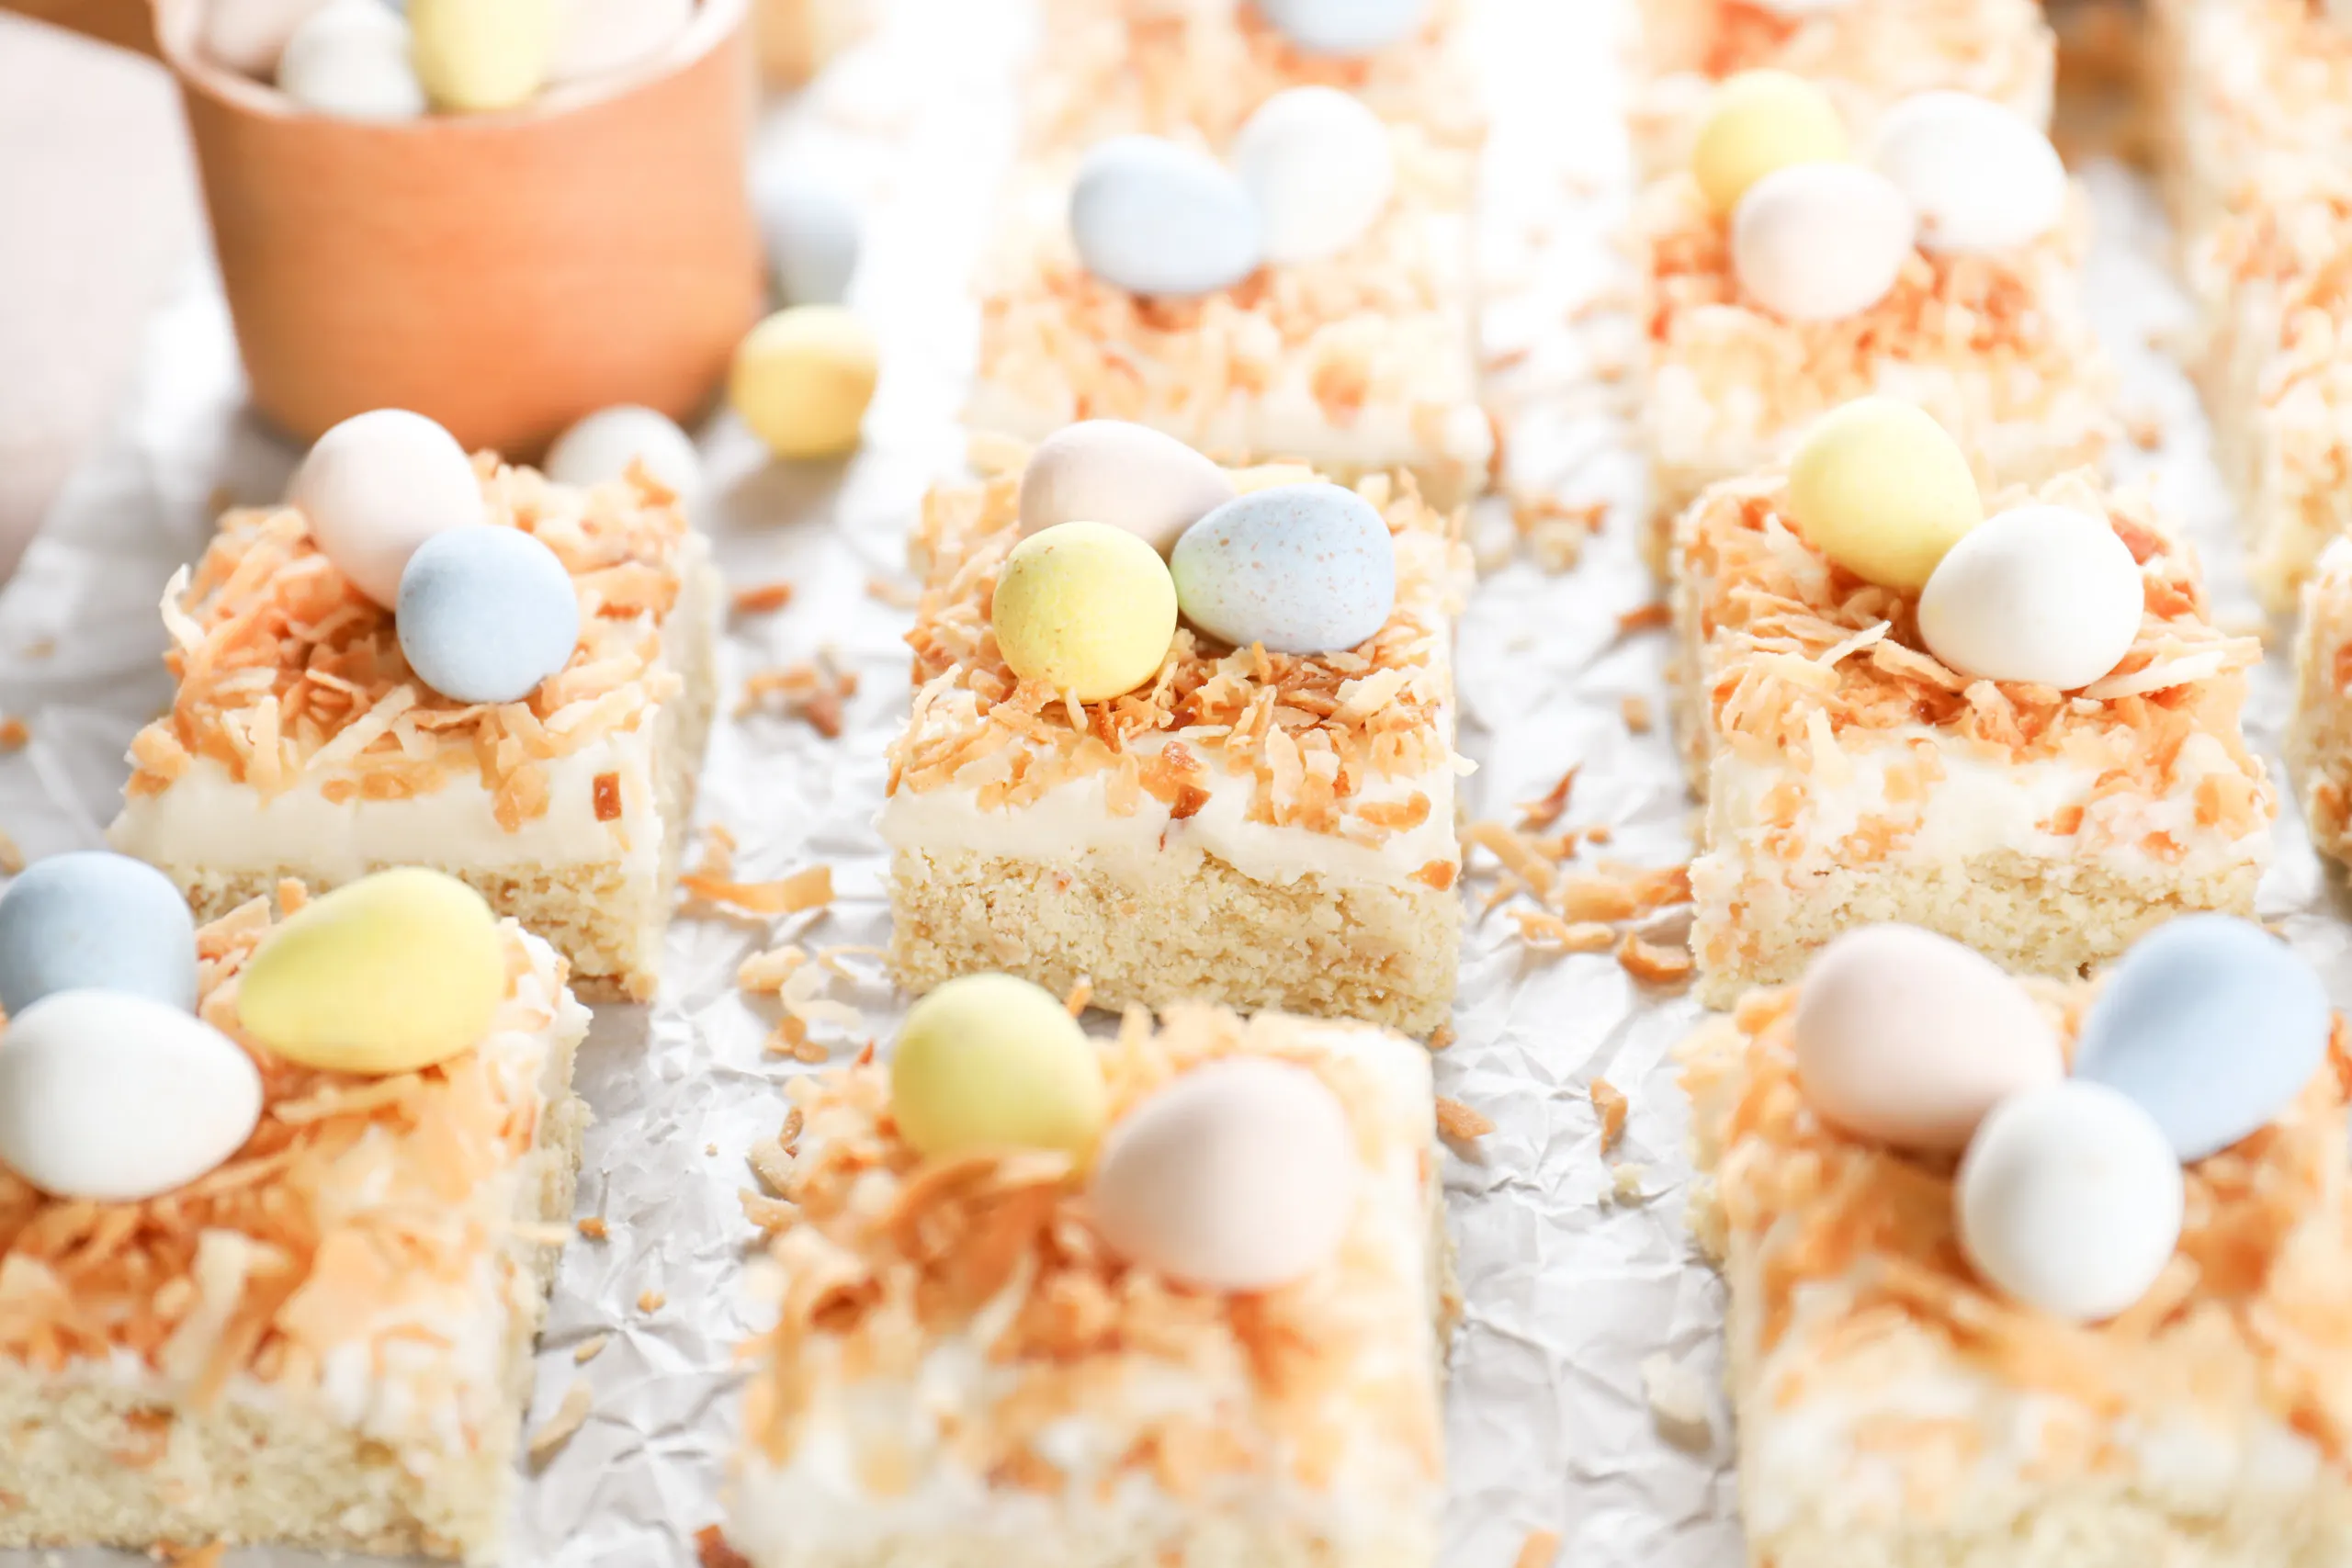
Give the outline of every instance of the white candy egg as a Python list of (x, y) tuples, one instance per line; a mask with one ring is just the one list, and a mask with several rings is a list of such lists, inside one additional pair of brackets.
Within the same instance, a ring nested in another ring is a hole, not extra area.
[(2036, 683), (2069, 692), (2090, 684), (2111, 671), (2131, 649), (2144, 610), (2144, 587), (2139, 566), (2106, 518), (2078, 509), (2037, 503), (2020, 506), (1993, 516), (1962, 536), (1939, 563), (1921, 594), (1917, 609), (1919, 633), (1929, 652), (1958, 672), (1986, 680)]
[(1261, 210), (1267, 259), (1277, 264), (1303, 262), (1336, 254), (1358, 241), (1378, 219), (1393, 194), (1396, 168), (1387, 129), (1357, 97), (1326, 86), (1301, 86), (1275, 94), (1253, 114), (1236, 137), (1230, 154), (1233, 167)]
[(252, 1061), (229, 1037), (175, 1007), (143, 997), (93, 989), (55, 992), (9, 1021), (0, 1050), (0, 1161), (35, 1186), (55, 1196), (105, 1201), (134, 1201), (178, 1188), (215, 1168), (245, 1143), (260, 1115), (263, 1085)]
[(2064, 216), (2068, 188), (2064, 164), (2046, 135), (2009, 109), (1991, 100), (1958, 91), (1938, 90), (1915, 95), (1894, 107), (1878, 124), (1871, 162), (1905, 195), (1917, 214), (1919, 248), (1938, 253), (1982, 253), (2019, 247), (2056, 226)]
[(410, 61), (411, 41), (405, 22), (377, 0), (334, 0), (307, 19), (288, 42), (277, 69), (277, 85), (296, 102), (313, 112), (353, 119), (390, 122), (417, 118), (426, 111), (426, 98)]
[(481, 488), (465, 450), (445, 428), (424, 416), (401, 410), (377, 410), (345, 420), (319, 437), (290, 483), (287, 501), (304, 513), (318, 547), (362, 593), (389, 608), (397, 603), (401, 573), (417, 547), (437, 533), (486, 521)]
[(2009, 1099), (1985, 1117), (1960, 1167), (1955, 1189), (1962, 1247), (1979, 1273), (2007, 1295), (2053, 1314), (2081, 1322), (2104, 1321), (2140, 1301), (2168, 1262), (2178, 1242), (2186, 1200), (2180, 1165), (2161, 1128), (2131, 1099), (2100, 1084), (2068, 1079)]
[(625, 69), (652, 58), (677, 37), (692, 19), (694, 0), (559, 0), (555, 48), (549, 63), (548, 82), (560, 84)]
[(266, 79), (274, 74), (287, 43), (309, 17), (323, 7), (328, 0), (211, 0), (201, 7), (199, 37), (203, 52), (214, 61), (246, 74)]
[(1815, 957), (1803, 978), (1792, 1030), (1799, 1080), (1809, 1104), (1824, 1118), (1857, 1134), (1905, 1148), (1948, 1152), (1962, 1149), (1990, 1108), (2014, 1094), (2060, 1081), (2066, 1070), (2054, 1032), (2030, 995), (1996, 964), (1958, 942), (1916, 927), (1885, 923), (1842, 934)]
[(1215, 1291), (1254, 1292), (1278, 1288), (1309, 1274), (1337, 1253), (1352, 1215), (1360, 1170), (1346, 1114), (1330, 1090), (1304, 1067), (1258, 1058), (1229, 1058), (1193, 1069), (1132, 1110), (1108, 1134), (1090, 1181), (1091, 1204), (1102, 1236), (1116, 1252), (1178, 1282)]
[(1732, 220), (1733, 265), (1743, 291), (1775, 314), (1792, 321), (1842, 320), (1871, 309), (1892, 289), (1913, 250), (1915, 221), (1908, 201), (1892, 183), (1871, 170), (1849, 164), (1817, 162), (1782, 167), (1758, 180), (1742, 197)]
[(1067, 522), (1101, 522), (1136, 535), (1165, 556), (1186, 528), (1235, 495), (1231, 482), (1216, 464), (1181, 441), (1148, 426), (1119, 421), (1091, 420), (1063, 427), (1035, 448), (1023, 473), (1019, 497), (1020, 526), (1023, 537)]
[(700, 510), (707, 487), (701, 458), (690, 436), (673, 421), (655, 410), (635, 405), (617, 405), (589, 414), (566, 430), (549, 449), (544, 469), (548, 478), (567, 485), (587, 486), (624, 478), (631, 463), (641, 460), (650, 475), (676, 493), (690, 518)]

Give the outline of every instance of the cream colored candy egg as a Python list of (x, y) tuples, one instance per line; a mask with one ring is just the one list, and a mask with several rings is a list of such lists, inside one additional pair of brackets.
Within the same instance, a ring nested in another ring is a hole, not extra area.
[(1067, 426), (1037, 445), (1023, 472), (1019, 495), (1020, 527), (1024, 536), (1065, 523), (1084, 521), (1106, 524), (1135, 534), (1164, 557), (1186, 529), (1235, 495), (1234, 486), (1222, 468), (1180, 440), (1148, 426), (1114, 420), (1089, 420)]
[(1912, 593), (1924, 586), (1947, 551), (1984, 520), (1981, 499), (1966, 457), (1953, 439), (1924, 410), (1890, 399), (1870, 396), (1843, 405), (1815, 422), (1790, 462), (1789, 510), (1802, 537), (1841, 567), (1872, 582)]
[(743, 340), (734, 357), (729, 384), (730, 401), (740, 416), (776, 456), (792, 461), (839, 457), (855, 448), (878, 379), (878, 350), (871, 331), (845, 307), (805, 304), (778, 311), (759, 323)]
[(1984, 1114), (2009, 1095), (2057, 1082), (2066, 1071), (2055, 1032), (2029, 993), (1997, 965), (1952, 940), (1915, 927), (1889, 923), (1861, 928), (1840, 935), (1814, 958), (1804, 974), (1792, 1026), (1800, 1086), (1816, 1113), (1851, 1133), (1902, 1148), (1950, 1153), (1963, 1149)]
[(2013, 111), (1992, 100), (1959, 91), (1939, 90), (1916, 95), (1892, 107), (1875, 130), (1871, 164), (1904, 191), (1917, 215), (1919, 247), (1939, 253), (1984, 253), (2020, 247), (2056, 226), (2064, 216), (2068, 188), (2064, 167), (2048, 137)]
[(2128, 1309), (2143, 1297), (2176, 1252), (2183, 1220), (2185, 1193), (2180, 1164), (2161, 1129), (2134, 1100), (2104, 1085), (2071, 1078), (2012, 1097), (1993, 1110), (1978, 1129), (1960, 1167), (1955, 1186), (1959, 1235), (1964, 1251), (1980, 1275), (2009, 1296), (2055, 1315), (2077, 1322), (2100, 1322)]
[(2132, 647), (2144, 613), (2145, 591), (2139, 565), (2105, 516), (2069, 507), (2030, 503), (1995, 515), (1957, 543), (1939, 565), (1918, 599), (1917, 620), (1921, 639), (1935, 657), (1960, 673), (1992, 681), (2034, 683), (2070, 693), (2109, 674)]
[(1229, 1058), (1194, 1068), (1134, 1108), (1110, 1130), (1090, 1181), (1089, 1198), (1100, 1235), (1116, 1252), (1180, 1283), (1222, 1292), (1260, 1292), (1293, 1283), (1325, 1264), (1340, 1249), (1353, 1213), (1361, 1171), (1345, 1112), (1332, 1092), (1306, 1068), (1261, 1058)]
[(1915, 220), (1908, 200), (1885, 176), (1855, 164), (1808, 162), (1781, 168), (1758, 179), (1741, 198), (1733, 218), (1731, 243), (1734, 270), (1744, 292), (1772, 313), (1792, 321), (1843, 320), (1869, 310), (1891, 292), (1914, 251)]
[(1154, 678), (1167, 654), (1178, 620), (1177, 592), (1165, 561), (1136, 535), (1106, 524), (1080, 521), (1058, 525), (1023, 539), (1003, 561), (994, 591), (990, 619), (1000, 649), (1016, 677), (1047, 683), (1084, 703), (1124, 695)]
[(1724, 215), (1733, 211), (1747, 190), (1766, 175), (1792, 164), (1843, 160), (1849, 147), (1842, 117), (1819, 87), (1790, 73), (1759, 69), (1732, 76), (1716, 90), (1693, 147), (1692, 175), (1713, 209)]
[(437, 107), (465, 113), (517, 107), (531, 99), (547, 82), (557, 39), (557, 0), (408, 0), (408, 17), (413, 39), (414, 66), (427, 96)]
[(259, 1119), (263, 1095), (259, 1073), (243, 1049), (218, 1030), (174, 1006), (147, 998), (97, 989), (53, 992), (8, 1021), (0, 1056), (0, 1161), (34, 1186), (57, 1197), (112, 1202), (143, 1200), (185, 1185), (214, 1168), (243, 1145)]
[(507, 989), (505, 947), (497, 919), (481, 896), (452, 876), (420, 867), (380, 872), (322, 896), (285, 920), (266, 937), (243, 970), (236, 1000), (240, 1021), (254, 1039), (285, 1059), (319, 1069), (384, 1076), (426, 1067), (477, 1046), (488, 1032)]
[(1099, 1138), (1107, 1109), (1099, 1052), (1059, 1000), (1029, 981), (998, 973), (954, 978), (922, 998), (910, 1011), (890, 1063), (892, 1113), (902, 1135), (919, 1152), (931, 1158), (984, 1147), (1046, 1149), (1084, 1155)]
[(419, 546), (437, 534), (487, 521), (481, 483), (464, 449), (446, 429), (421, 414), (388, 408), (356, 415), (331, 428), (316, 441), (290, 483), (287, 501), (304, 513), (315, 544), (362, 594), (389, 608), (396, 604), (401, 575)]

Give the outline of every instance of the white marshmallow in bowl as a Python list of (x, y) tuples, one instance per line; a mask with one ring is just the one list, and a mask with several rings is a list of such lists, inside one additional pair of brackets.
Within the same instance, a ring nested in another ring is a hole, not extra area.
[(548, 70), (548, 83), (558, 85), (625, 70), (654, 58), (684, 31), (693, 17), (694, 0), (559, 0), (555, 45)]
[(1893, 288), (1913, 250), (1916, 224), (1909, 202), (1889, 180), (1872, 171), (1849, 163), (1814, 162), (1782, 167), (1757, 181), (1741, 198), (1732, 219), (1733, 267), (1744, 291), (1771, 312), (1791, 321), (1838, 320), (1859, 314), (1877, 304)]
[(1918, 246), (1934, 253), (1970, 254), (2003, 251), (2025, 244), (2058, 225), (2064, 214), (2069, 184), (2062, 161), (2046, 135), (2004, 106), (1965, 92), (1937, 90), (1914, 95), (1894, 107), (1878, 124), (1871, 164), (1904, 192), (1917, 212)]
[(277, 65), (276, 81), (281, 91), (311, 111), (345, 118), (385, 122), (412, 119), (425, 114), (426, 97), (410, 60), (411, 39), (405, 21), (376, 0), (334, 0), (308, 18), (288, 42)]
[(1279, 265), (1308, 261), (1338, 253), (1360, 239), (1382, 215), (1395, 188), (1394, 157), (1386, 127), (1360, 99), (1332, 87), (1302, 86), (1277, 93), (1259, 108), (1238, 133), (1230, 152), (1233, 168), (1261, 210), (1267, 259)]
[(2105, 517), (2075, 508), (2034, 502), (1998, 513), (1962, 536), (1934, 570), (1918, 601), (1917, 620), (1921, 638), (1935, 657), (1962, 675), (2075, 691), (2095, 682), (2113, 670), (2134, 642), (2145, 607), (2145, 589), (2138, 563)]

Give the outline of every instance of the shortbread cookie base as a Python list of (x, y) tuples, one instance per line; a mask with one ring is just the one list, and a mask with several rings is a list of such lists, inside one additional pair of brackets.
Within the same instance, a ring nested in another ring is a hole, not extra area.
[(1213, 856), (1188, 857), (1140, 877), (971, 852), (928, 853), (906, 849), (894, 859), (890, 966), (902, 987), (919, 994), (959, 975), (1001, 970), (1021, 975), (1059, 994), (1087, 981), (1095, 1006), (1159, 1008), (1186, 999), (1378, 1023), (1424, 1038), (1447, 1019), (1457, 976), (1460, 915), (1457, 895), (1417, 884), (1381, 886), (1336, 882), (1310, 874), (1285, 885), (1253, 880)]
[[(270, 1396), (241, 1400), (237, 1388), (206, 1407), (180, 1404), (149, 1383), (85, 1375), (68, 1380), (10, 1365), (0, 1373), (0, 1547), (271, 1542), (324, 1551), (430, 1556), (483, 1565), (497, 1562), (512, 1505), (522, 1423), (531, 1397), (533, 1350), (560, 1250), (518, 1234), (512, 1244), (529, 1292), (512, 1315), (501, 1360), (509, 1412), (464, 1450), (422, 1438), (395, 1447), (355, 1432), (324, 1412)], [(558, 1039), (545, 1068), (550, 1097), (519, 1180), (517, 1228), (569, 1223), (588, 1109), (569, 1089), (577, 1040)]]

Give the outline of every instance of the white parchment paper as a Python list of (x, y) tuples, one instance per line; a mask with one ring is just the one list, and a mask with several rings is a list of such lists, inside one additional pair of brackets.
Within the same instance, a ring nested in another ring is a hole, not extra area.
[[(776, 1131), (787, 1063), (763, 1051), (775, 1014), (735, 990), (736, 964), (775, 940), (876, 949), (888, 929), (875, 816), (907, 688), (902, 537), (927, 483), (958, 470), (976, 315), (962, 288), (1012, 141), (1015, 69), (1033, 27), (1019, 0), (897, 0), (876, 34), (760, 130), (760, 170), (813, 164), (857, 196), (868, 241), (854, 299), (882, 335), (885, 373), (864, 451), (845, 466), (774, 467), (729, 418), (714, 420), (703, 443), (718, 497), (706, 520), (732, 583), (794, 582), (788, 608), (731, 626), (722, 667), (729, 698), (752, 670), (826, 656), (861, 678), (838, 740), (773, 712), (721, 719), (705, 772), (699, 820), (732, 830), (747, 877), (831, 864), (841, 897), (822, 915), (771, 923), (686, 918), (672, 932), (659, 1005), (602, 1010), (579, 1078), (598, 1119), (587, 1143), (580, 1211), (606, 1218), (610, 1239), (567, 1248), (542, 1348), (535, 1425), (583, 1377), (594, 1394), (588, 1424), (523, 1484), (510, 1561), (518, 1568), (662, 1568), (693, 1562), (692, 1532), (720, 1517), (719, 1485), (737, 1422), (731, 1353), (750, 1327), (742, 1300), (744, 1150)], [(1693, 1001), (1637, 986), (1608, 954), (1533, 959), (1498, 914), (1468, 927), (1455, 1043), (1439, 1056), (1439, 1086), (1498, 1123), (1447, 1175), (1468, 1314), (1453, 1356), (1448, 1568), (1506, 1568), (1531, 1529), (1556, 1530), (1575, 1568), (1731, 1568), (1740, 1558), (1717, 1344), (1722, 1292), (1683, 1233), (1684, 1115), (1666, 1056), (1699, 1014)], [(1657, 596), (1632, 547), (1641, 467), (1621, 423), (1631, 323), (1586, 308), (1623, 287), (1609, 236), (1625, 204), (1613, 0), (1487, 0), (1477, 22), (1496, 125), (1480, 233), (1489, 352), (1520, 494), (1611, 502), (1609, 526), (1566, 573), (1514, 556), (1507, 506), (1489, 501), (1476, 525), (1486, 572), (1459, 635), (1468, 815), (1508, 818), (1579, 765), (1568, 823), (1611, 826), (1610, 857), (1651, 865), (1687, 859), (1690, 805), (1665, 733), (1664, 637), (1619, 634), (1617, 617)], [(127, 739), (167, 698), (155, 602), (169, 573), (200, 548), (220, 502), (274, 499), (296, 455), (246, 414), (224, 307), (208, 273), (157, 315), (117, 429), (71, 486), (0, 602), (0, 709), (29, 723), (31, 744), (0, 761), (0, 825), (32, 856), (96, 844), (119, 803)], [(2118, 168), (2093, 168), (2102, 233), (2091, 288), (2134, 413), (2161, 420), (2161, 449), (2125, 457), (2201, 541), (2227, 615), (2253, 618), (2193, 395), (2151, 341), (2183, 326), (2188, 310), (2163, 266), (2166, 240), (2145, 189)], [(2262, 903), (2347, 998), (2345, 927), (2290, 812)], [(859, 1015), (818, 1035), (841, 1056), (892, 1031), (900, 1006), (871, 955), (850, 953), (830, 994)], [(2250, 724), (2273, 762), (2288, 684), (2278, 656), (2258, 677)], [(1588, 1092), (1603, 1077), (1632, 1098), (1625, 1142), (1604, 1155)], [(1704, 1427), (1661, 1425), (1649, 1383), (1701, 1391)], [(5, 1568), (122, 1562), (107, 1552), (0, 1553)], [(231, 1555), (243, 1568), (300, 1568), (310, 1555), (258, 1549)], [(1626, 697), (1645, 699), (1662, 727), (1632, 734)], [(582, 1368), (572, 1350), (599, 1334), (610, 1342)]]

